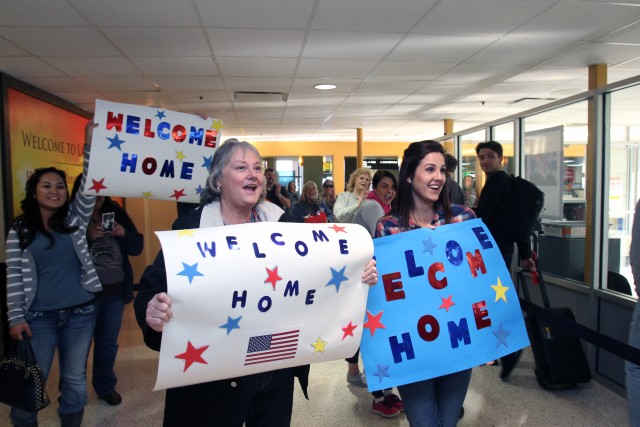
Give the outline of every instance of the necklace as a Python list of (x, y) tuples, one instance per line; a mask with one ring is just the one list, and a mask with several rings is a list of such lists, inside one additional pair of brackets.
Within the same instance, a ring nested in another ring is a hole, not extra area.
[(416, 219), (412, 212), (410, 213), (410, 217), (413, 221), (416, 224), (421, 228), (427, 227), (431, 225), (431, 221), (428, 221), (427, 225), (423, 225), (421, 222)]

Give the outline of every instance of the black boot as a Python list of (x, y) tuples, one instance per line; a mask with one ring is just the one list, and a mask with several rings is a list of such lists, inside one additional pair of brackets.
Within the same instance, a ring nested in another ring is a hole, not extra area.
[(82, 422), (83, 416), (83, 410), (68, 414), (60, 414), (61, 423), (61, 427), (80, 427)]
[(502, 380), (505, 380), (510, 374), (516, 365), (522, 353), (522, 350), (518, 350), (518, 351), (505, 356), (501, 358), (501, 363), (503, 367), (502, 371), (500, 376)]

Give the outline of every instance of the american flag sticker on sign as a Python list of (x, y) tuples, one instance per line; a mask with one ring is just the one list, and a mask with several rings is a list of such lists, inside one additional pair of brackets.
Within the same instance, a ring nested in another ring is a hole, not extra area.
[(295, 358), (297, 349), (300, 329), (264, 335), (252, 336), (249, 339), (244, 364), (245, 366), (271, 362)]

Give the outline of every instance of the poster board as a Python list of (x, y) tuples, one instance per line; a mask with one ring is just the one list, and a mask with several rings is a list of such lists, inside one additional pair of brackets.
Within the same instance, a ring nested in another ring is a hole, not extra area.
[(538, 186), (539, 189), (545, 193), (544, 207), (540, 215), (542, 219), (563, 220), (563, 203), (564, 151), (563, 147), (564, 135), (564, 125), (537, 130), (525, 133), (524, 146), (524, 177)]
[(481, 365), (528, 346), (529, 342), (517, 294), (499, 249), (488, 229), (479, 218), (429, 229), (423, 228), (374, 239), (376, 261), (381, 283), (370, 288), (361, 349), (369, 390), (374, 391), (442, 376)]
[(318, 224), (257, 222), (219, 227), (157, 232), (162, 245), (167, 278), (167, 293), (172, 299), (173, 318), (163, 328), (156, 390), (229, 378), (290, 367), (351, 357), (357, 352), (363, 328), (362, 322), (369, 286), (360, 282), (364, 269), (373, 256), (373, 243), (367, 230), (356, 224)]
[(94, 121), (97, 125), (93, 132), (90, 162), (85, 193), (99, 195), (144, 198), (182, 202), (197, 203), (205, 187), (214, 153), (220, 142), (222, 122), (213, 118), (203, 118), (197, 115), (177, 112), (155, 107), (150, 107), (96, 100)]

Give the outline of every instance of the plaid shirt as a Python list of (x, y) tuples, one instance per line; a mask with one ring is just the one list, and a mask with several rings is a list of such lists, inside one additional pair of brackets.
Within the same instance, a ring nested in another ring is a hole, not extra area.
[[(384, 216), (377, 222), (375, 237), (381, 237), (415, 229), (421, 228), (418, 224), (414, 222), (413, 218), (409, 218), (409, 227), (399, 227), (400, 218), (393, 213), (389, 214)], [(473, 210), (463, 205), (451, 204), (452, 216), (450, 223), (456, 223), (476, 218)], [(437, 227), (445, 224), (445, 214), (441, 205), (438, 205), (434, 218), (430, 225)]]

